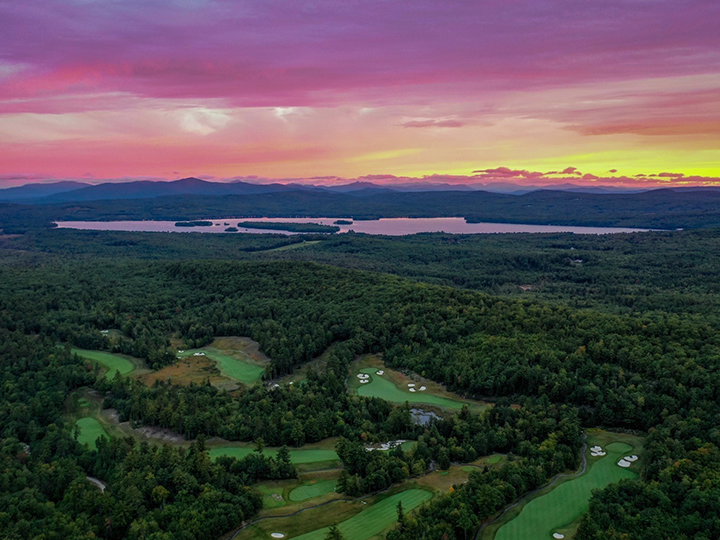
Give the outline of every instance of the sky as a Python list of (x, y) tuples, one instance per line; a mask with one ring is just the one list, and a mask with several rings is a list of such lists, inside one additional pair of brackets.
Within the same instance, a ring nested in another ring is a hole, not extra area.
[(565, 182), (621, 186), (720, 185), (720, 2), (713, 0), (257, 0), (1, 0), (0, 5), (0, 187), (61, 179), (97, 181), (142, 178), (173, 179), (190, 176), (214, 179), (240, 178), (337, 183), (360, 178), (389, 183), (402, 181), (509, 182), (538, 185)]

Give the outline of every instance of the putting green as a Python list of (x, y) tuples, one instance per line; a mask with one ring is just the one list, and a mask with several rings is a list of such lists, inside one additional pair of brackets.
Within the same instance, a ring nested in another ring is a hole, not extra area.
[(417, 404), (426, 404), (435, 405), (449, 409), (459, 410), (463, 407), (463, 402), (437, 396), (423, 392), (410, 392), (399, 388), (390, 381), (382, 376), (376, 375), (377, 368), (364, 368), (359, 372), (371, 375), (370, 382), (359, 386), (357, 390), (358, 394), (362, 396), (373, 397), (378, 397), (394, 403), (403, 403), (407, 402)]
[(263, 367), (229, 356), (212, 348), (203, 348), (185, 351), (179, 355), (182, 357), (190, 356), (196, 353), (205, 353), (205, 356), (216, 362), (222, 374), (231, 379), (247, 384), (252, 384), (260, 380), (264, 371)]
[(315, 481), (298, 487), (292, 490), (289, 496), (290, 500), (297, 502), (324, 495), (332, 492), (335, 490), (336, 482), (335, 480), (327, 480), (323, 481)]
[(91, 450), (97, 450), (96, 441), (99, 437), (109, 438), (108, 436), (103, 428), (95, 418), (85, 417), (78, 420), (76, 423), (80, 430), (78, 437), (78, 442), (81, 444), (87, 444)]
[(592, 490), (601, 488), (625, 478), (634, 478), (638, 475), (630, 470), (619, 467), (615, 463), (633, 447), (624, 443), (611, 443), (606, 446), (607, 455), (599, 460), (589, 462), (589, 469), (584, 475), (562, 483), (547, 493), (529, 502), (521, 511), (519, 515), (501, 527), (495, 536), (495, 540), (535, 540), (539, 538), (552, 538), (553, 533), (577, 519), (587, 510)]
[(71, 351), (81, 357), (100, 364), (108, 369), (105, 375), (108, 379), (113, 379), (118, 372), (123, 376), (127, 375), (137, 368), (130, 360), (118, 355), (106, 352), (80, 349), (72, 347)]
[[(293, 464), (300, 464), (340, 460), (337, 454), (334, 450), (326, 449), (290, 449), (291, 460)], [(254, 451), (252, 446), (229, 446), (209, 449), (209, 454), (212, 460), (222, 456), (234, 457), (240, 459), (250, 454)], [(263, 453), (269, 457), (275, 457), (277, 453), (277, 449), (272, 449), (266, 448)]]
[[(403, 509), (408, 512), (432, 497), (430, 492), (418, 489), (411, 489), (391, 496), (364, 510), (355, 516), (340, 523), (338, 528), (346, 540), (365, 540), (379, 534), (385, 529), (395, 523), (397, 519), (396, 511), (398, 502), (402, 501)], [(326, 527), (293, 538), (293, 540), (323, 540), (330, 528)]]

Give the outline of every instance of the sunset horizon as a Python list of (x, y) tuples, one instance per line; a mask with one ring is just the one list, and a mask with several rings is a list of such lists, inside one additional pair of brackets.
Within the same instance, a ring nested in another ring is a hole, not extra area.
[[(571, 2), (414, 3), (411, 7), (389, 2), (296, 4), (279, 0), (256, 5), (220, 1), (92, 2), (49, 0), (30, 3), (11, 0), (0, 5), (0, 30), (5, 37), (0, 63), (0, 188), (53, 179), (109, 179), (202, 177), (224, 179), (259, 177), (281, 181), (317, 178), (407, 177), (423, 183), (438, 176), (476, 182), (477, 170), (497, 170), (493, 181), (507, 181), (510, 170), (519, 172), (512, 182), (531, 184), (570, 179), (585, 186), (600, 183), (626, 187), (720, 185), (720, 41), (715, 24), (720, 8), (713, 2), (694, 0), (678, 8), (672, 1), (617, 2), (609, 6)], [(583, 174), (549, 175), (571, 168)]]

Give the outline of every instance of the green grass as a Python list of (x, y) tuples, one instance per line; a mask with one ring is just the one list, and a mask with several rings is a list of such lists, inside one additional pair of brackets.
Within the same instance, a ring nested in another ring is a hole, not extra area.
[(224, 376), (242, 383), (249, 384), (253, 384), (261, 379), (264, 372), (264, 368), (248, 361), (243, 361), (218, 351), (212, 348), (203, 348), (185, 351), (179, 355), (183, 357), (187, 357), (199, 352), (204, 352), (206, 356), (217, 363), (219, 369)]
[[(338, 527), (346, 540), (366, 540), (378, 534), (396, 522), (397, 518), (396, 507), (400, 500), (405, 511), (409, 511), (431, 498), (432, 494), (428, 491), (417, 489), (411, 489), (389, 497), (368, 508), (355, 516), (340, 523)], [(293, 540), (323, 540), (330, 528), (326, 527), (293, 538)]]
[(374, 397), (378, 397), (394, 403), (403, 403), (407, 402), (417, 404), (425, 404), (434, 405), (449, 409), (458, 410), (465, 404), (464, 402), (437, 396), (424, 392), (411, 392), (399, 388), (390, 381), (382, 376), (375, 375), (377, 368), (365, 368), (360, 370), (361, 373), (365, 373), (370, 375), (370, 382), (366, 384), (361, 384), (357, 390), (358, 394), (362, 396)]
[(334, 491), (336, 484), (336, 480), (314, 481), (310, 482), (296, 488), (291, 491), (289, 497), (291, 501), (297, 502), (321, 496)]
[(490, 456), (487, 460), (487, 464), (492, 464), (500, 462), (502, 460), (503, 456), (499, 454), (497, 454)]
[(263, 507), (269, 509), (277, 508), (285, 506), (288, 503), (282, 498), (283, 492), (282, 488), (274, 488), (261, 485), (257, 488), (263, 495)]
[[(338, 455), (334, 450), (317, 448), (305, 449), (290, 449), (291, 460), (293, 464), (299, 464), (329, 461), (335, 461), (339, 459)], [(229, 446), (225, 447), (218, 447), (209, 449), (209, 454), (212, 460), (220, 456), (228, 456), (240, 459), (248, 455), (253, 452), (253, 446)], [(275, 457), (277, 450), (266, 448), (263, 453), (270, 457)]]
[(114, 378), (117, 372), (124, 376), (129, 374), (135, 370), (136, 366), (128, 359), (118, 355), (106, 352), (80, 349), (72, 347), (71, 351), (81, 357), (100, 364), (108, 369), (105, 375), (108, 379)]
[(78, 442), (81, 444), (87, 444), (91, 450), (97, 450), (96, 440), (100, 437), (108, 438), (108, 435), (98, 421), (94, 418), (89, 417), (85, 417), (78, 420), (76, 423), (80, 430), (78, 437)]
[(579, 518), (587, 509), (592, 490), (601, 488), (625, 478), (634, 478), (638, 475), (631, 470), (621, 468), (616, 465), (617, 461), (633, 449), (632, 445), (616, 442), (606, 445), (607, 456), (600, 458), (589, 457), (588, 470), (584, 475), (562, 483), (545, 494), (527, 503), (516, 517), (498, 529), (495, 540), (535, 540), (539, 538), (551, 539), (553, 534)]

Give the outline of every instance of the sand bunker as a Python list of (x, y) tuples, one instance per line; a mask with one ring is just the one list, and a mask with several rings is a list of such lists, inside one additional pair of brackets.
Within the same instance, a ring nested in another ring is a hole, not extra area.
[(363, 380), (358, 381), (362, 384), (366, 384), (370, 382), (369, 380), (361, 379)]
[(384, 373), (384, 371), (383, 370), (379, 370), (375, 373), (378, 375), (383, 375)]
[(426, 387), (425, 386), (421, 386), (419, 389), (419, 391), (425, 391), (426, 389)]
[(630, 468), (631, 462), (626, 461), (625, 459), (621, 459), (617, 464), (619, 466), (623, 468), (628, 468), (629, 466)]
[(369, 379), (369, 375), (360, 373), (356, 376), (360, 379)]
[(562, 539), (564, 538), (564, 534), (560, 533), (554, 533), (553, 536), (553, 538), (558, 539)]
[(276, 532), (272, 532), (270, 536), (273, 538), (283, 538), (286, 536), (282, 533)]
[(412, 392), (416, 392), (415, 388), (410, 388), (409, 391)]
[(411, 388), (415, 387), (417, 385), (414, 383), (408, 383), (407, 386)]
[(633, 455), (631, 456), (625, 456), (624, 459), (625, 461), (630, 462), (634, 462), (638, 460), (638, 456), (637, 455)]
[(592, 449), (589, 449), (593, 452), (598, 452), (602, 451), (602, 447), (597, 445), (590, 448)]

